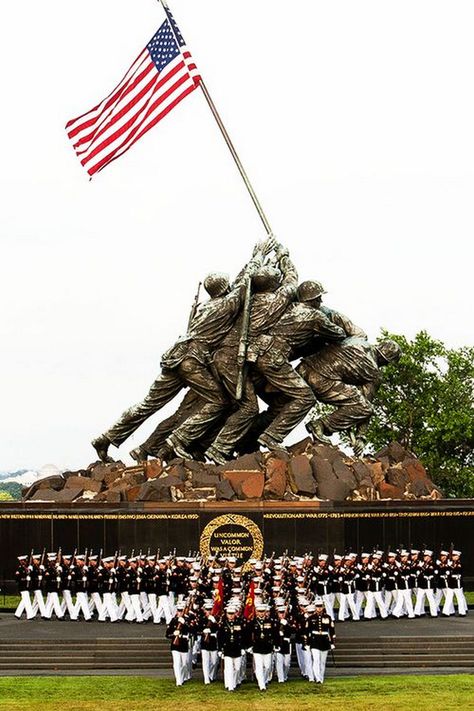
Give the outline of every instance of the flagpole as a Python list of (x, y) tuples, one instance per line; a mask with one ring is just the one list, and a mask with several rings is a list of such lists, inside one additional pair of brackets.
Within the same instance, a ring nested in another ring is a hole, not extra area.
[[(215, 119), (244, 182), (256, 209), (268, 235), (272, 235), (272, 229), (245, 170), (234, 146), (213, 101), (201, 76), (199, 84), (209, 107)], [(169, 8), (166, 0), (158, 0), (164, 8), (166, 15)], [(172, 22), (169, 23), (171, 27), (179, 47), (178, 37), (177, 39)]]

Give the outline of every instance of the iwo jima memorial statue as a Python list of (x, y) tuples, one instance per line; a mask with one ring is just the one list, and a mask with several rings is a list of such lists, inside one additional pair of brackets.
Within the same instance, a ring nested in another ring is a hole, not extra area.
[[(348, 549), (415, 540), (452, 541), (453, 533), (433, 527), (430, 510), (442, 511), (442, 495), (415, 456), (393, 441), (375, 455), (365, 455), (365, 434), (384, 367), (397, 362), (401, 355), (398, 343), (387, 339), (371, 344), (362, 328), (326, 304), (323, 274), (300, 283), (289, 245), (277, 241), (211, 98), (168, 7), (163, 1), (164, 22), (115, 90), (91, 111), (69, 122), (66, 128), (75, 150), (91, 177), (127, 150), (189, 93), (200, 87), (226, 141), (265, 228), (266, 238), (256, 244), (247, 263), (233, 280), (223, 273), (212, 273), (203, 278), (204, 298), (198, 290), (185, 333), (173, 344), (164, 344), (161, 369), (144, 400), (124, 411), (115, 424), (92, 440), (99, 459), (84, 469), (38, 482), (24, 493), (23, 509), (43, 507), (53, 521), (54, 542), (65, 537), (83, 547), (118, 549), (202, 550), (203, 555), (231, 551), (243, 562), (265, 550)], [(161, 421), (147, 440), (132, 450), (133, 467), (113, 459), (114, 447), (120, 447), (142, 424), (180, 394), (182, 399), (174, 414)], [(304, 420), (309, 434), (303, 441), (285, 447), (288, 435)], [(455, 516), (441, 525), (462, 526), (465, 522)], [(342, 450), (330, 440), (334, 434), (345, 445)], [(52, 510), (63, 514), (53, 520)]]

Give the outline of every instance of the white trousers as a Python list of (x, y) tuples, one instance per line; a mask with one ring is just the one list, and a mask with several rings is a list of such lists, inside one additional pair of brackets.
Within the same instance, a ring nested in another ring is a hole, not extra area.
[(180, 686), (187, 680), (188, 676), (188, 652), (181, 652), (173, 650), (172, 652), (173, 664), (173, 668), (176, 682), (176, 686)]
[(354, 593), (341, 593), (339, 613), (338, 617), (339, 621), (344, 621), (346, 618), (346, 612), (349, 607), (353, 620), (358, 620), (360, 619), (358, 610), (355, 601), (354, 597)]
[(201, 650), (202, 667), (204, 682), (204, 684), (209, 684), (216, 679), (218, 670), (219, 662), (218, 651)]
[(115, 593), (105, 592), (103, 596), (101, 611), (98, 618), (101, 622), (106, 620), (106, 617), (109, 617), (110, 621), (114, 622), (118, 620), (118, 608), (115, 597)]
[(241, 655), (240, 665), (240, 669), (238, 677), (238, 683), (242, 683), (246, 678), (247, 662), (247, 654), (244, 650)]
[(53, 611), (58, 619), (61, 619), (64, 615), (59, 598), (58, 592), (48, 592), (46, 600), (45, 609), (45, 617), (51, 619)]
[(307, 678), (311, 682), (315, 682), (313, 667), (313, 663), (312, 659), (311, 648), (307, 647), (308, 648), (303, 648), (304, 664)]
[(364, 602), (367, 603), (367, 597), (368, 593), (364, 591), (364, 592), (356, 590), (354, 594), (354, 600), (358, 615), (361, 616), (363, 606)]
[(272, 653), (265, 654), (257, 653), (253, 653), (254, 663), (254, 672), (260, 690), (265, 689), (271, 678), (272, 668)]
[(287, 681), (290, 668), (291, 660), (291, 647), (289, 654), (283, 654), (278, 651), (275, 655), (275, 666), (277, 677), (279, 683), (283, 683)]
[(396, 605), (397, 599), (398, 590), (391, 591), (387, 590), (384, 593), (384, 601), (386, 609), (388, 614), (393, 614), (393, 610), (394, 610)]
[(424, 614), (425, 610), (425, 596), (428, 601), (430, 610), (431, 617), (436, 617), (438, 613), (437, 603), (436, 603), (433, 589), (426, 589), (418, 588), (416, 598), (415, 608), (414, 611), (415, 615), (419, 615)]
[(323, 683), (325, 674), (326, 663), (327, 659), (328, 651), (323, 651), (316, 649), (311, 649), (312, 663), (313, 669), (314, 681), (321, 683)]
[(15, 616), (20, 619), (24, 611), (28, 620), (34, 618), (36, 615), (37, 609), (37, 605), (35, 610), (32, 604), (29, 591), (25, 590), (20, 593), (20, 602), (15, 611)]
[(447, 588), (437, 588), (435, 592), (435, 600), (438, 610), (440, 609), (441, 605), (442, 598), (446, 599), (446, 596)]
[(334, 618), (334, 612), (335, 594), (333, 593), (329, 593), (327, 594), (323, 594), (322, 597), (325, 607), (327, 613), (333, 620)]
[(86, 592), (78, 592), (76, 596), (75, 617), (74, 619), (77, 619), (81, 611), (85, 620), (91, 620), (91, 614), (88, 602), (88, 596)]
[[(164, 616), (166, 624), (169, 624), (172, 618), (172, 614), (168, 595), (160, 595), (158, 598), (158, 603), (156, 607), (156, 611), (154, 612), (153, 619), (154, 623), (158, 624)], [(149, 597), (151, 598), (151, 594)]]
[(302, 643), (296, 643), (295, 645), (297, 660), (301, 675), (304, 677), (308, 676), (306, 669), (306, 661), (305, 657)]
[(379, 609), (381, 617), (385, 619), (388, 615), (387, 610), (383, 597), (383, 592), (381, 591), (374, 592), (368, 591), (367, 594), (367, 601), (366, 606), (364, 612), (364, 619), (372, 619), (376, 617), (376, 606)]
[(234, 657), (224, 656), (224, 685), (226, 690), (233, 691), (236, 687), (239, 682), (240, 684), (240, 676), (242, 660), (242, 656)]
[(142, 615), (144, 620), (148, 620), (152, 617), (152, 613), (148, 593), (146, 592), (140, 592), (140, 599), (142, 611)]
[(126, 591), (122, 591), (121, 596), (120, 604), (118, 607), (118, 615), (119, 619), (123, 619), (125, 614), (125, 620), (129, 622), (133, 621), (135, 619), (135, 615), (131, 601), (129, 593)]
[(38, 589), (34, 591), (33, 598), (33, 607), (36, 615), (36, 611), (40, 612), (41, 617), (46, 617), (45, 601), (44, 600), (43, 594), (41, 590)]
[(131, 605), (133, 609), (134, 617), (136, 622), (143, 622), (143, 616), (141, 606), (140, 594), (131, 594), (130, 597)]
[(64, 614), (67, 612), (71, 621), (75, 616), (75, 606), (73, 602), (72, 595), (70, 590), (62, 590), (62, 599), (61, 608)]
[(455, 596), (458, 608), (458, 614), (463, 615), (467, 614), (468, 608), (464, 593), (462, 588), (453, 588), (455, 589), (448, 588), (446, 590), (445, 601), (442, 612), (443, 612), (443, 615), (450, 615), (455, 614), (454, 598)]
[(405, 614), (407, 614), (409, 618), (414, 618), (414, 612), (412, 598), (412, 589), (399, 589), (397, 592), (397, 598), (395, 606), (392, 613), (394, 617), (398, 618)]
[(95, 592), (90, 594), (89, 608), (92, 614), (94, 607), (97, 612), (99, 620), (104, 619), (103, 614), (104, 616), (102, 599), (99, 592)]

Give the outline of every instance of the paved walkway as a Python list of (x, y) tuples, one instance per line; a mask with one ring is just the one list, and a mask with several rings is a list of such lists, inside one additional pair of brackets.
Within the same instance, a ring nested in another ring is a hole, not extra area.
[[(164, 625), (155, 625), (151, 623), (136, 624), (123, 622), (115, 623), (106, 622), (102, 623), (92, 621), (87, 623), (82, 620), (75, 622), (37, 619), (29, 621), (25, 619), (19, 620), (11, 613), (3, 613), (0, 617), (0, 640), (14, 639), (21, 640), (49, 639), (54, 640), (89, 640), (100, 638), (112, 639), (141, 638), (164, 638)], [(472, 612), (465, 617), (448, 617), (405, 619), (372, 620), (355, 622), (335, 623), (338, 639), (355, 638), (364, 638), (426, 636), (474, 636), (474, 616)]]

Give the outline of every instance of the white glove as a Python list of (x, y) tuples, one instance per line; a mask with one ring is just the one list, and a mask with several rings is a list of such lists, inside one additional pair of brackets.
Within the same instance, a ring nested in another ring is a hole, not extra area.
[(182, 625), (183, 623), (184, 625), (185, 621), (184, 617), (179, 617), (178, 620)]

